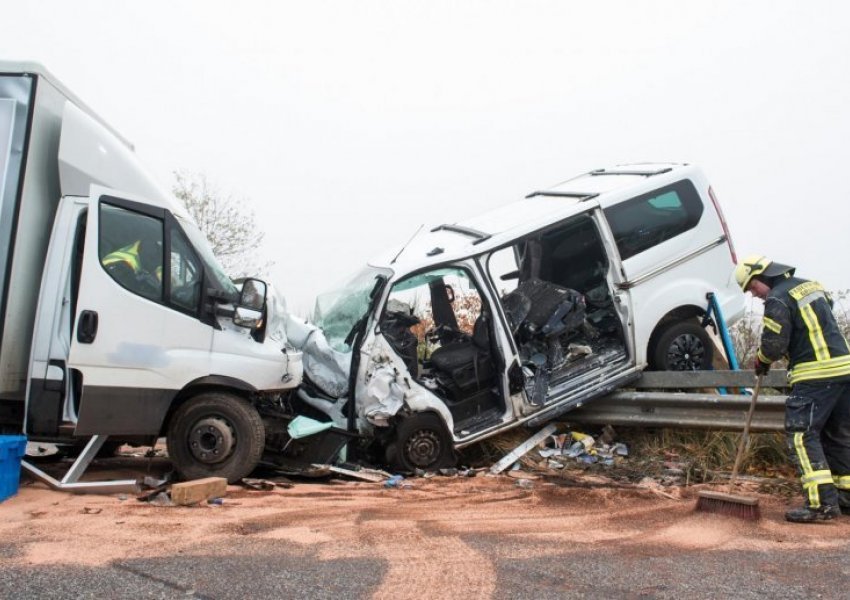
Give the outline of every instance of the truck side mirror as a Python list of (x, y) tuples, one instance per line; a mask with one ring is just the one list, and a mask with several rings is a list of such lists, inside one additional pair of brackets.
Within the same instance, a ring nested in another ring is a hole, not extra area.
[(246, 278), (243, 283), (241, 292), (238, 303), (239, 307), (255, 311), (262, 312), (265, 306), (267, 290), (267, 284), (262, 280), (251, 278)]
[(253, 329), (258, 327), (261, 323), (263, 318), (263, 312), (241, 307), (237, 307), (233, 314), (233, 323), (237, 326)]
[(262, 322), (264, 309), (266, 304), (267, 284), (259, 279), (249, 278), (244, 280), (238, 302), (233, 315), (233, 323), (238, 326), (253, 329), (259, 326)]

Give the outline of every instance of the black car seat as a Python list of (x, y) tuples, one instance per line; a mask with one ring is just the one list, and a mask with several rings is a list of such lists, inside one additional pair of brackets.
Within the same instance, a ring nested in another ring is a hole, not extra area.
[(491, 358), (490, 339), (490, 319), (483, 311), (474, 323), (472, 335), (461, 340), (451, 342), (437, 349), (431, 354), (430, 361), (434, 368), (451, 379), (455, 385), (463, 391), (467, 391), (480, 389), (484, 385), (488, 385), (495, 371)]

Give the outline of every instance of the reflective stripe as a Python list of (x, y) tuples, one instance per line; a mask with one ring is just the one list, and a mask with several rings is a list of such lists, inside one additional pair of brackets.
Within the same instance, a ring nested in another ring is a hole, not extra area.
[(792, 384), (802, 381), (841, 377), (845, 375), (850, 375), (850, 355), (846, 355), (823, 361), (811, 361), (794, 365), (788, 376), (789, 382)]
[(846, 475), (840, 476), (833, 475), (832, 480), (833, 483), (836, 488), (846, 490), (850, 490), (850, 476)]
[(104, 267), (113, 264), (121, 262), (126, 262), (133, 271), (138, 271), (140, 267), (138, 253), (140, 242), (139, 240), (125, 247), (114, 251), (102, 258), (101, 262)]
[(809, 332), (809, 339), (815, 354), (817, 361), (822, 361), (829, 360), (830, 356), (820, 323), (811, 305), (808, 305), (800, 307), (800, 313), (806, 325)]
[(778, 335), (781, 334), (782, 328), (781, 324), (770, 318), (766, 316), (763, 319), (763, 324), (765, 328), (774, 333)]
[(850, 355), (844, 355), (824, 361), (811, 361), (799, 363), (794, 366), (794, 371), (798, 373), (838, 368), (843, 366), (850, 365)]
[(759, 348), (757, 352), (757, 357), (759, 361), (768, 365), (772, 363), (773, 361), (769, 359), (762, 353), (761, 348)]
[(830, 470), (822, 470), (814, 471), (801, 477), (801, 481), (805, 487), (813, 485), (833, 484), (833, 477)]
[(815, 473), (813, 470), (803, 442), (803, 432), (794, 432), (793, 439), (794, 446), (803, 475), (800, 481), (804, 481), (803, 486), (804, 491), (807, 492), (809, 506), (817, 509), (820, 505), (820, 499), (817, 485), (807, 485), (806, 480)]
[(799, 302), (799, 301), (812, 294), (825, 291), (822, 285), (815, 281), (807, 281), (793, 288), (788, 292), (790, 296)]

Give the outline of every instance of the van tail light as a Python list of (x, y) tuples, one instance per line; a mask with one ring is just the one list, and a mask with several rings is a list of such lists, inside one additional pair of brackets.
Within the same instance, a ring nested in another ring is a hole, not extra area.
[(711, 187), (710, 186), (708, 192), (714, 207), (720, 220), (721, 225), (726, 238), (733, 263), (737, 265), (737, 257), (727, 223), (722, 210)]

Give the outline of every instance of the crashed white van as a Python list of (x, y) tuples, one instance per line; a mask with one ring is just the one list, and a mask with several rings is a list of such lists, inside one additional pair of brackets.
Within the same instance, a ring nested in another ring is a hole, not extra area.
[(714, 293), (728, 323), (744, 312), (744, 296), (732, 277), (736, 257), (721, 210), (705, 176), (694, 166), (683, 164), (641, 164), (594, 170), (462, 223), (438, 226), (369, 264), (342, 289), (318, 298), (314, 326), (291, 321), (287, 329), (291, 342), (304, 351), (305, 382), (297, 394), (307, 406), (373, 441), (388, 462), (407, 470), (432, 468), (452, 463), (454, 450), (520, 424), (537, 425), (633, 381), (647, 365), (659, 369), (699, 369), (710, 365), (713, 344), (700, 322), (707, 308), (707, 294)]

